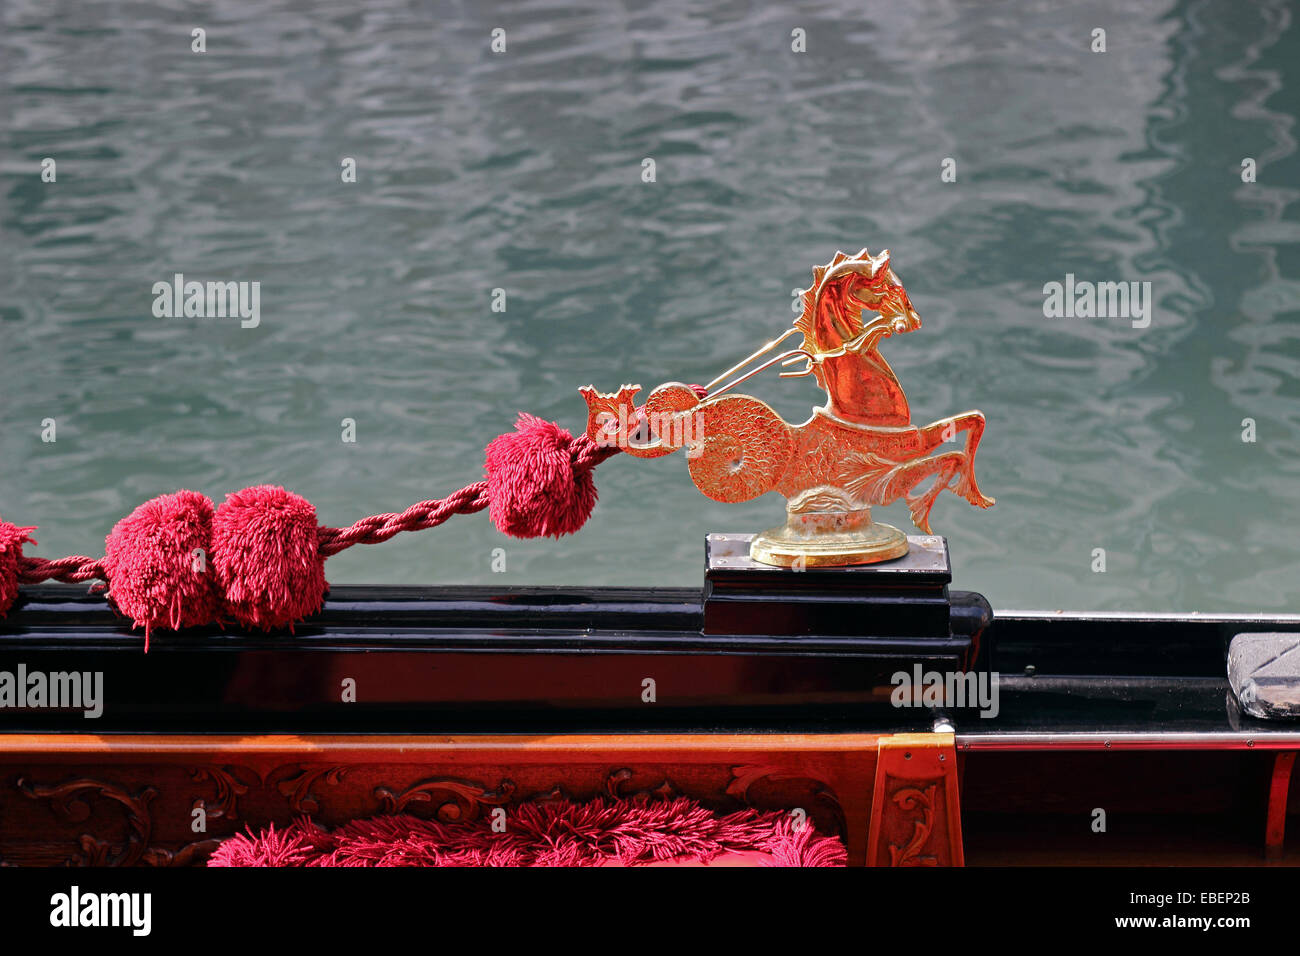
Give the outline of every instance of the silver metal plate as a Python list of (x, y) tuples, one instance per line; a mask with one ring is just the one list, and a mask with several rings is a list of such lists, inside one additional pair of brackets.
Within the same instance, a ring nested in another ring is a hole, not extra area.
[(1230, 685), (1243, 711), (1257, 718), (1300, 718), (1300, 635), (1293, 633), (1243, 633), (1234, 636), (1229, 648), (1227, 669)]
[[(908, 535), (909, 550), (907, 554), (897, 559), (870, 564), (833, 569), (837, 572), (858, 573), (877, 575), (882, 573), (951, 572), (948, 549), (946, 539), (937, 535)], [(753, 560), (750, 556), (750, 545), (754, 535), (735, 533), (709, 533), (707, 537), (710, 566), (732, 570), (773, 571), (773, 567)]]

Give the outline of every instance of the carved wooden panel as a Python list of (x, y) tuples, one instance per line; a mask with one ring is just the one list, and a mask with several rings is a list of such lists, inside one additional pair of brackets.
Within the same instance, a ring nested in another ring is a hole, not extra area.
[(963, 860), (956, 757), (952, 734), (905, 734), (881, 738), (874, 785), (867, 861), (870, 866), (962, 866)]
[(588, 800), (598, 796), (689, 796), (722, 813), (750, 805), (760, 809), (802, 809), (820, 832), (845, 837), (853, 864), (863, 862), (878, 737), (871, 735), (657, 735), (545, 737), (271, 737), (38, 735), (9, 737), (0, 758), (0, 861), (7, 865), (188, 865), (203, 862), (221, 840), (248, 827), (282, 826), (304, 814), (328, 827), (381, 813), (409, 813), (449, 822), (474, 820), (496, 807), (509, 807), (530, 800)]

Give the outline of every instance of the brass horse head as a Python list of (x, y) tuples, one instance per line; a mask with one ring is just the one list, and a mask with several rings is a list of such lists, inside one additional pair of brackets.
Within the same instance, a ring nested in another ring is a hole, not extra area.
[[(901, 282), (890, 267), (890, 254), (887, 249), (874, 258), (865, 247), (852, 258), (839, 251), (827, 265), (814, 267), (814, 284), (802, 292), (803, 310), (794, 327), (803, 334), (803, 348), (819, 358), (859, 351), (866, 345), (868, 336), (875, 334), (881, 337), (913, 331), (920, 328), (921, 322)], [(878, 313), (874, 319), (864, 322), (863, 315), (867, 312)]]
[(792, 329), (803, 335), (803, 350), (811, 356), (805, 368), (792, 375), (812, 375), (828, 395), (827, 412), (852, 423), (885, 426), (906, 425), (910, 419), (910, 409), (902, 389), (887, 362), (876, 349), (882, 339), (920, 329), (921, 320), (899, 279), (890, 266), (888, 249), (873, 257), (865, 247), (852, 258), (839, 251), (828, 265), (815, 267), (813, 285), (803, 292), (803, 310)]

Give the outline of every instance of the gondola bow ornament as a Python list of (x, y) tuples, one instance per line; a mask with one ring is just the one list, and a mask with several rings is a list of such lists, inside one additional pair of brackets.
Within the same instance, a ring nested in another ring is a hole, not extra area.
[[(885, 338), (918, 330), (922, 324), (891, 264), (888, 250), (874, 257), (865, 249), (850, 257), (839, 251), (829, 263), (815, 268), (813, 285), (802, 292), (802, 311), (793, 326), (700, 389), (672, 382), (654, 388), (641, 408), (634, 405), (640, 386), (624, 386), (613, 394), (582, 388), (589, 411), (586, 437), (599, 444), (617, 446), (634, 457), (656, 458), (684, 448), (691, 477), (702, 494), (721, 502), (743, 502), (773, 491), (787, 498), (787, 522), (753, 538), (750, 557), (772, 566), (847, 566), (899, 558), (909, 550), (906, 534), (889, 525), (872, 521), (871, 507), (905, 499), (917, 528), (931, 535), (930, 514), (937, 497), (947, 488), (981, 509), (995, 504), (978, 489), (973, 462), (986, 423), (981, 411), (968, 411), (921, 426), (912, 424), (907, 395), (877, 347)], [(804, 367), (780, 373), (784, 377), (813, 376), (827, 397), (803, 424), (791, 425), (761, 400), (731, 390), (767, 368), (800, 364)], [(799, 346), (767, 357), (794, 335), (803, 337)]]
[[(400, 512), (371, 515), (342, 528), (319, 525), (311, 502), (277, 485), (258, 485), (232, 493), (218, 506), (201, 493), (185, 490), (147, 500), (112, 528), (102, 558), (77, 555), (50, 560), (25, 553), (35, 528), (0, 520), (0, 618), (21, 602), (20, 587), (45, 581), (94, 582), (113, 607), (143, 631), (147, 651), (150, 633), (218, 625), (253, 630), (289, 629), (321, 608), (326, 594), (325, 559), (353, 546), (379, 544), (402, 532), (433, 528), (455, 515), (486, 511), (500, 532), (519, 538), (574, 533), (585, 523), (597, 501), (592, 469), (620, 450), (638, 458), (660, 457), (685, 448), (691, 475), (701, 491), (715, 500), (738, 503), (774, 490), (787, 498), (787, 523), (755, 537), (750, 556), (776, 566), (839, 566), (883, 561), (906, 554), (908, 542), (901, 530), (872, 521), (870, 507), (906, 497), (916, 525), (929, 534), (929, 516), (936, 497), (948, 487), (981, 508), (994, 504), (977, 487), (972, 464), (985, 423), (977, 410), (915, 427), (902, 388), (877, 348), (880, 340), (920, 328), (919, 318), (884, 253), (873, 258), (865, 249), (851, 258), (841, 253), (817, 270), (794, 326), (704, 387), (670, 382), (653, 390), (642, 407), (634, 405), (639, 386), (626, 386), (610, 395), (582, 388), (589, 410), (586, 433), (575, 436), (555, 424), (521, 413), (514, 430), (487, 445), (483, 478), (442, 498), (419, 502)], [(760, 400), (731, 390), (765, 368), (804, 362), (784, 376), (813, 376), (828, 398), (804, 424), (791, 426)], [(797, 333), (802, 344), (752, 366)]]

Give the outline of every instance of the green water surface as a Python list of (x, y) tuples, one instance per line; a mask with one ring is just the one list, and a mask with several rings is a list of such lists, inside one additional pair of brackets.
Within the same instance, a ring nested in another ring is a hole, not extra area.
[[(998, 609), (1300, 611), (1300, 171), (1295, 143), (1300, 67), (1295, 5), (1282, 2), (784, 4), (610, 3), (225, 2), (197, 5), (7, 0), (0, 4), (0, 516), (40, 527), (38, 555), (101, 554), (104, 533), (141, 500), (185, 486), (214, 496), (269, 481), (306, 495), (333, 526), (449, 492), (482, 476), (482, 447), (524, 410), (582, 428), (581, 386), (707, 380), (791, 322), (791, 292), (838, 249), (888, 248), (925, 326), (884, 346), (922, 421), (977, 406), (989, 419), (977, 471), (998, 507), (985, 513), (945, 494), (932, 519), (951, 544), (957, 586), (983, 591)], [(480, 514), (329, 560), (331, 582), (698, 585), (706, 531), (757, 531), (782, 519), (780, 497), (722, 506), (696, 492), (680, 455), (648, 462), (619, 456), (597, 470), (601, 501), (588, 527), (566, 540), (512, 541)], [(178, 272), (200, 280), (259, 281), (261, 321), (154, 317), (152, 286)], [(1043, 286), (1070, 274), (1089, 281), (1151, 282), (1152, 321), (1045, 317)], [(746, 387), (796, 421), (819, 399), (812, 382), (764, 376)], [(206, 53), (191, 51), (193, 29), (206, 30)], [(342, 182), (341, 162), (356, 160), (357, 182)], [(490, 50), (493, 28), (505, 29), (505, 53)], [(1257, 182), (1242, 182), (1244, 158), (1256, 161)], [(342, 442), (343, 419), (356, 421), (356, 443)], [(793, 30), (806, 31), (806, 53), (791, 51)], [(41, 179), (45, 157), (56, 159), (56, 182)], [(1095, 28), (1106, 30), (1106, 52), (1092, 52)], [(877, 515), (905, 525), (899, 504)]]

